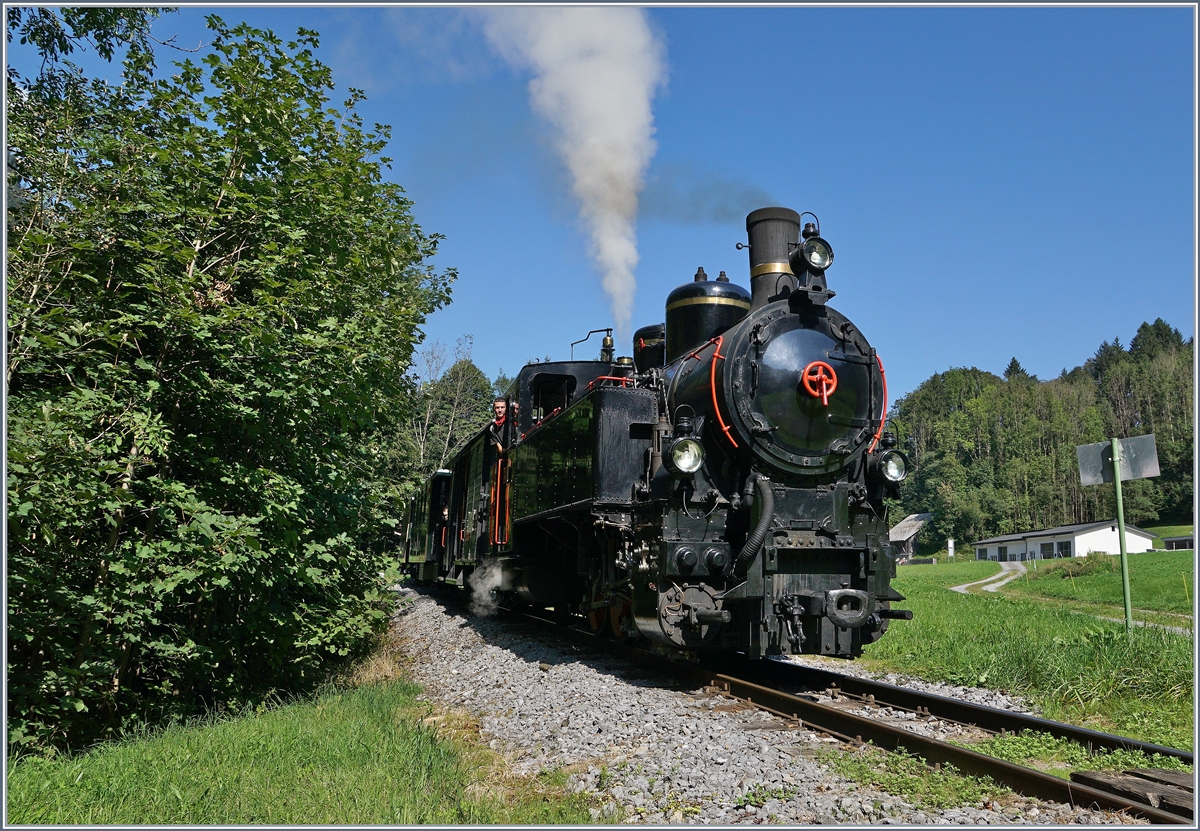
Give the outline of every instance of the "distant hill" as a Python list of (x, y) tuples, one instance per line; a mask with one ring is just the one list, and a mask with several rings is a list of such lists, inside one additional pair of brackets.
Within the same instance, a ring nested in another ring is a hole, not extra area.
[(1160, 463), (1160, 477), (1123, 483), (1124, 510), (1129, 523), (1192, 523), (1193, 470), (1193, 342), (1161, 319), (1141, 325), (1127, 349), (1116, 339), (1101, 344), (1092, 359), (1045, 382), (1026, 372), (1015, 356), (1001, 376), (975, 368), (955, 368), (935, 375), (895, 403), (891, 413), (915, 469), (901, 489), (899, 516), (927, 512), (934, 516), (918, 539), (918, 551), (940, 549), (948, 536), (964, 542), (1023, 530), (1102, 520), (1116, 515), (1113, 485), (1080, 486), (1075, 446), (1111, 438), (1155, 433)]

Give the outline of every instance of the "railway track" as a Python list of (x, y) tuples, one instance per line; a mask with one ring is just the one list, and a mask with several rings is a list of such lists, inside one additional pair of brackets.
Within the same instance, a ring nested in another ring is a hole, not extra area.
[(1193, 825), (1190, 776), (1144, 770), (1146, 775), (1159, 774), (1158, 781), (1142, 780), (1144, 787), (1131, 786), (1125, 777), (1086, 776), (1084, 781), (1071, 781), (1015, 764), (836, 706), (817, 701), (811, 691), (833, 691), (839, 696), (857, 699), (861, 704), (890, 707), (991, 732), (1034, 730), (1076, 741), (1092, 749), (1127, 749), (1160, 754), (1192, 763), (1192, 753), (1013, 712), (989, 708), (940, 696), (836, 673), (774, 661), (757, 662), (725, 660), (713, 665), (664, 660), (663, 656), (617, 642), (525, 612), (520, 617), (658, 671), (668, 670), (693, 688), (705, 688), (772, 713), (799, 728), (804, 727), (855, 745), (869, 743), (886, 750), (917, 755), (931, 765), (951, 765), (964, 774), (987, 777), (1021, 795), (1081, 807), (1121, 811), (1157, 824)]
[(969, 725), (992, 734), (1015, 733), (1031, 730), (1070, 740), (1088, 748), (1089, 752), (1097, 750), (1129, 750), (1175, 758), (1193, 765), (1193, 752), (1145, 742), (1037, 717), (1032, 715), (988, 707), (943, 696), (826, 670), (778, 661), (764, 661), (757, 665), (744, 661), (727, 663), (724, 671), (762, 684), (796, 692), (825, 691), (834, 698), (845, 697), (869, 706), (883, 706), (962, 725)]
[[(1182, 790), (1161, 781), (1157, 789), (1147, 781), (1141, 795), (1150, 800), (1165, 791), (1173, 797), (1154, 804), (1134, 798), (1131, 787), (1121, 778), (1090, 778), (1091, 784), (1067, 780), (996, 758), (875, 719), (815, 701), (803, 694), (793, 694), (708, 667), (688, 665), (685, 670), (704, 685), (759, 707), (801, 725), (857, 745), (868, 742), (885, 749), (918, 755), (929, 763), (951, 765), (965, 774), (988, 777), (1022, 795), (1084, 807), (1095, 807), (1126, 812), (1162, 824), (1192, 824), (1191, 794), (1175, 793)], [(1093, 747), (1159, 748), (1127, 738), (1085, 731), (1092, 735)], [(1070, 731), (1080, 729), (1028, 716), (1019, 721), (1023, 729)], [(927, 703), (915, 705), (930, 711), (948, 699), (916, 692)], [(1186, 752), (1163, 747), (1178, 758), (1191, 758)], [(1012, 716), (1021, 714), (978, 708)], [(995, 723), (1004, 720), (1005, 716), (994, 716)], [(1096, 786), (1115, 786), (1110, 789)]]

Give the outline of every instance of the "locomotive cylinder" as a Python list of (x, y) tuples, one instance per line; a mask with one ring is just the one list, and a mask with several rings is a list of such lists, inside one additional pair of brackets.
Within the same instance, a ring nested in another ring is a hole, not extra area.
[(692, 282), (679, 287), (669, 294), (666, 304), (666, 362), (670, 363), (711, 339), (721, 334), (744, 318), (751, 306), (751, 296), (741, 287), (726, 281), (708, 282), (706, 273), (700, 268)]
[(784, 299), (796, 288), (797, 283), (789, 262), (789, 255), (792, 248), (799, 244), (800, 230), (800, 214), (790, 209), (779, 207), (769, 207), (753, 211), (747, 216), (746, 225), (748, 235), (751, 284), (751, 312), (771, 302)]

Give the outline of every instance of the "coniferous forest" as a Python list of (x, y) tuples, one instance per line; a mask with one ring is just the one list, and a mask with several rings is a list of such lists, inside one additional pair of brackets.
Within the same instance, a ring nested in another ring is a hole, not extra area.
[(918, 551), (940, 550), (953, 537), (961, 547), (993, 535), (1115, 518), (1115, 491), (1111, 484), (1081, 487), (1076, 452), (1077, 445), (1155, 433), (1161, 476), (1125, 482), (1122, 489), (1127, 523), (1191, 523), (1193, 490), (1193, 342), (1161, 319), (1141, 325), (1127, 348), (1116, 339), (1105, 343), (1082, 365), (1044, 382), (1026, 372), (1014, 357), (1001, 377), (975, 368), (955, 368), (935, 375), (893, 406), (892, 416), (915, 469), (904, 484), (893, 521), (909, 513), (930, 512), (934, 516), (918, 540)]

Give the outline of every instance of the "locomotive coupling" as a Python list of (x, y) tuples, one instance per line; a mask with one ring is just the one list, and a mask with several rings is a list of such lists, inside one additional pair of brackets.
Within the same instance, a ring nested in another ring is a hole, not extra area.
[(826, 591), (826, 615), (835, 625), (845, 628), (855, 628), (860, 627), (867, 623), (869, 617), (874, 611), (874, 598), (867, 592), (851, 589), (838, 589)]
[(793, 652), (799, 653), (805, 640), (801, 619), (826, 617), (837, 628), (851, 629), (878, 624), (880, 616), (876, 615), (874, 597), (868, 592), (852, 589), (834, 589), (822, 592), (807, 591), (785, 596), (773, 604), (774, 614), (781, 620)]
[(785, 618), (814, 617), (828, 617), (836, 626), (844, 628), (857, 628), (867, 624), (869, 616), (875, 612), (874, 598), (867, 592), (853, 589), (834, 589), (822, 592), (800, 592), (785, 597), (774, 604), (775, 615)]

